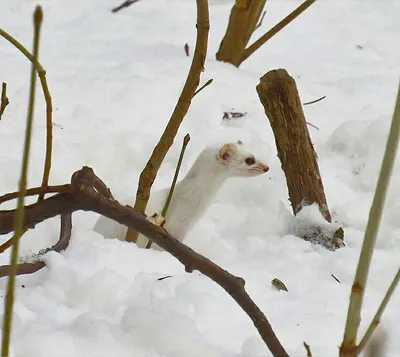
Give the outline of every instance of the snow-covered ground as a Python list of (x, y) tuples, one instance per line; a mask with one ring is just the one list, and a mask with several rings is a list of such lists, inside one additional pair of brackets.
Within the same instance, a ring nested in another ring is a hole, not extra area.
[[(212, 77), (215, 81), (196, 97), (159, 174), (155, 187), (164, 187), (170, 184), (184, 134), (190, 133), (191, 139), (182, 168), (185, 173), (201, 149), (214, 140), (241, 140), (252, 146), (257, 154), (266, 158), (271, 168), (268, 174), (256, 178), (231, 180), (221, 190), (215, 202), (187, 240), (188, 244), (229, 271), (244, 278), (249, 293), (267, 315), (278, 337), (291, 356), (305, 356), (303, 341), (307, 341), (315, 356), (336, 356), (343, 334), (349, 295), (391, 119), (400, 72), (399, 22), (400, 2), (393, 0), (319, 1), (238, 68), (214, 60), (227, 24), (232, 0), (210, 0), (211, 26), (208, 57), (202, 83)], [(72, 244), (64, 253), (47, 255), (48, 267), (33, 275), (18, 278), (12, 346), (14, 356), (151, 356), (155, 357), (218, 356), (240, 357), (271, 356), (248, 317), (218, 285), (197, 273), (187, 274), (180, 263), (167, 253), (140, 250), (133, 245), (115, 240), (106, 240), (92, 230), (97, 215), (88, 213), (75, 213)], [(191, 56), (194, 50), (196, 9), (194, 0), (142, 0), (116, 14), (109, 12), (120, 0), (42, 0), (44, 19), (40, 50), (40, 61), (46, 69), (54, 104), (54, 157), (51, 175), (51, 184), (67, 183), (72, 173), (83, 165), (90, 165), (119, 198), (135, 193), (138, 176), (172, 113), (191, 62), (184, 52), (184, 44), (189, 43)], [(304, 107), (307, 120), (320, 129), (309, 128), (317, 153), (328, 202), (334, 220), (344, 227), (346, 247), (335, 252), (326, 251), (288, 233), (285, 218), (289, 208), (285, 182), (276, 153), (273, 135), (255, 90), (261, 75), (274, 68), (285, 68), (296, 80), (303, 103), (326, 95), (323, 101)], [(26, 113), (30, 63), (14, 48), (0, 37), (0, 81), (7, 82), (10, 102), (0, 123), (0, 192), (17, 190)], [(368, 285), (361, 323), (361, 334), (365, 329), (400, 264), (400, 162), (396, 162)], [(12, 34), (30, 49), (32, 45), (32, 13), (37, 0), (2, 0), (0, 6), (0, 27)], [(45, 145), (45, 104), (38, 86), (29, 186), (40, 185)], [(38, 226), (23, 237), (21, 255), (28, 255), (52, 244), (58, 239), (59, 219), (55, 218)], [(397, 291), (385, 312), (380, 329), (388, 333), (385, 357), (399, 356), (400, 295)], [(265, 22), (254, 34), (255, 39), (300, 4), (300, 0), (267, 0)], [(222, 123), (223, 111), (248, 112), (244, 118)], [(273, 290), (270, 282), (276, 276), (288, 286), (288, 293)], [(8, 264), (10, 254), (4, 253), (0, 258), (0, 264)], [(3, 298), (6, 279), (0, 281)], [(156, 279), (166, 275), (173, 277), (160, 281)]]

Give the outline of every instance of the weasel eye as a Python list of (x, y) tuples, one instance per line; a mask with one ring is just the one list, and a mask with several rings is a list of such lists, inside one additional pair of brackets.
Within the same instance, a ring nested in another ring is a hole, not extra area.
[(228, 153), (224, 153), (222, 156), (222, 159), (225, 161), (229, 160), (229, 156), (230, 157)]
[(251, 157), (249, 157), (245, 159), (245, 163), (250, 166), (250, 165), (254, 165), (255, 163), (255, 159)]

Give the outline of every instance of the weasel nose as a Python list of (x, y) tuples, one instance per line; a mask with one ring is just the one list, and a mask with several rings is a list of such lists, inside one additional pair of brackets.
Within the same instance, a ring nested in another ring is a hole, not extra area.
[(264, 165), (261, 165), (263, 172), (268, 172), (269, 171), (269, 167), (268, 166), (263, 164)]

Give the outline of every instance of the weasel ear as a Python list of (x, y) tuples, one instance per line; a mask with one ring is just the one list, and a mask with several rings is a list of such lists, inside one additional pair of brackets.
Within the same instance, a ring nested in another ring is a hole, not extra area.
[(242, 141), (240, 139), (239, 141), (238, 139), (237, 144), (242, 145)]
[(218, 159), (224, 161), (228, 161), (230, 158), (230, 150), (231, 152), (230, 144), (224, 144), (220, 150), (219, 149), (218, 155)]

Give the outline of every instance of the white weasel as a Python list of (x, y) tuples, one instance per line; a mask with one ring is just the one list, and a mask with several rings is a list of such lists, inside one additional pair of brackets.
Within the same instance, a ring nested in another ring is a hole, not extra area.
[[(195, 224), (203, 215), (212, 202), (213, 198), (226, 180), (233, 177), (251, 177), (265, 173), (269, 170), (269, 166), (260, 161), (244, 147), (240, 140), (236, 143), (228, 143), (220, 147), (207, 147), (202, 151), (185, 177), (176, 184), (172, 198), (165, 218), (166, 220), (164, 227), (172, 236), (182, 242)], [(93, 229), (107, 238), (116, 238), (124, 240), (128, 228), (103, 216), (98, 219)], [(155, 212), (160, 214), (169, 192), (169, 187), (152, 193), (145, 213), (151, 217)], [(139, 247), (144, 247), (148, 240), (140, 234), (137, 243)], [(151, 247), (157, 250), (163, 250), (154, 243)], [(131, 204), (135, 198), (130, 197), (127, 204)]]

